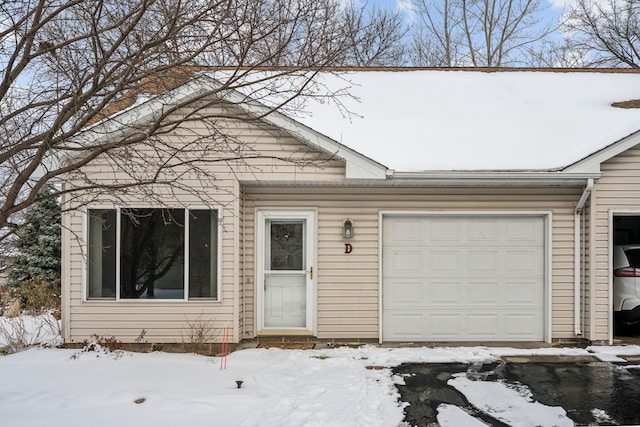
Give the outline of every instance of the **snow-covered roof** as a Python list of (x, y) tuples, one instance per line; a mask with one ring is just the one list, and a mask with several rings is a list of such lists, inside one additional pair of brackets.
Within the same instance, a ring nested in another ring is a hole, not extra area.
[[(82, 146), (85, 141), (98, 142), (121, 137), (131, 129), (162, 116), (165, 112), (178, 105), (186, 105), (207, 95), (216, 94), (246, 112), (291, 134), (312, 147), (328, 152), (345, 161), (346, 167), (346, 177), (350, 179), (385, 179), (387, 169), (381, 164), (343, 145), (273, 108), (273, 105), (262, 103), (263, 99), (259, 97), (260, 101), (254, 100), (254, 95), (262, 90), (269, 93), (269, 89), (263, 89), (264, 85), (258, 77), (256, 83), (248, 82), (243, 89), (252, 95), (246, 94), (236, 90), (220, 90), (221, 83), (216, 79), (214, 73), (200, 73), (192, 79), (166, 92), (141, 99), (128, 107), (117, 111), (108, 117), (92, 125), (69, 139), (68, 144)], [(274, 96), (275, 100), (271, 104), (278, 104), (283, 101)], [(297, 92), (295, 86), (288, 92)], [(273, 81), (279, 82), (278, 78), (274, 76)], [(288, 77), (280, 79), (286, 82)]]
[[(640, 142), (640, 102), (631, 103), (633, 108), (615, 108), (612, 103), (640, 99), (640, 73), (632, 70), (402, 69), (355, 69), (319, 73), (316, 78), (319, 95), (279, 111), (269, 113), (271, 92), (267, 87), (261, 97), (261, 77), (239, 90), (223, 91), (222, 96), (248, 113), (286, 131), (309, 145), (335, 155), (346, 162), (346, 177), (352, 180), (383, 179), (387, 176), (409, 180), (449, 182), (453, 184), (483, 180), (503, 184), (518, 180), (545, 183), (562, 180), (573, 183), (598, 176), (600, 163)], [(216, 73), (202, 72), (184, 84), (117, 113), (85, 130), (73, 140), (114, 138), (125, 132), (128, 127), (150, 120), (169, 106), (187, 103), (209, 93), (215, 93), (220, 86)], [(293, 83), (286, 75), (283, 83)], [(337, 94), (335, 98), (327, 97), (327, 93)]]
[(611, 106), (612, 102), (640, 99), (640, 74), (631, 72), (535, 70), (529, 71), (423, 70), (387, 70), (349, 72), (340, 76), (327, 74), (320, 77), (328, 88), (348, 88), (353, 98), (340, 98), (344, 108), (340, 109), (331, 103), (310, 101), (305, 106), (305, 113), (294, 118), (309, 127), (394, 170), (407, 172), (421, 171), (557, 170), (572, 164), (640, 130), (640, 108), (623, 109)]

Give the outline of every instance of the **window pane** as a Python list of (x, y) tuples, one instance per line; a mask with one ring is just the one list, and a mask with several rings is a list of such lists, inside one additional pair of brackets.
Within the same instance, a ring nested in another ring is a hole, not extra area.
[(270, 270), (303, 270), (304, 261), (303, 248), (303, 221), (270, 221)]
[(116, 211), (112, 209), (93, 209), (88, 211), (89, 216), (88, 243), (88, 290), (87, 294), (88, 298), (108, 298), (115, 299), (116, 293)]
[(217, 242), (218, 238), (217, 233), (217, 211), (205, 210), (190, 210), (189, 215), (189, 298), (217, 298)]
[(127, 209), (122, 211), (121, 218), (121, 235), (120, 298), (184, 299), (184, 209)]

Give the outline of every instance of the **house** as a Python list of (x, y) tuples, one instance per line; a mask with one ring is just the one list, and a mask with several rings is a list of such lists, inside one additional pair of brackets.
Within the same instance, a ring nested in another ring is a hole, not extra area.
[[(352, 70), (341, 76), (321, 75), (324, 85), (343, 84), (353, 96), (342, 99), (339, 109), (327, 102), (308, 101), (303, 114), (276, 112), (262, 116), (261, 105), (234, 91), (204, 108), (233, 111), (218, 123), (239, 145), (201, 154), (202, 158), (245, 148), (245, 159), (204, 163), (216, 182), (176, 172), (177, 190), (158, 189), (152, 201), (146, 188), (129, 190), (124, 196), (93, 195), (65, 199), (66, 206), (76, 206), (63, 217), (63, 320), (65, 341), (76, 344), (96, 333), (132, 343), (142, 336), (150, 343), (180, 343), (186, 326), (197, 321), (213, 330), (218, 344), (227, 326), (231, 343), (267, 337), (370, 342), (449, 341), (612, 342), (612, 246), (640, 241), (640, 112), (633, 101), (640, 98), (640, 74), (632, 71), (596, 70), (381, 70)], [(134, 106), (85, 131), (79, 138), (118, 138), (162, 109), (197, 98), (202, 89), (218, 83), (205, 73), (176, 88)], [(103, 180), (128, 181), (116, 162), (99, 157), (68, 183)], [(161, 137), (174, 144), (187, 144), (204, 135), (212, 145), (225, 135), (209, 135), (197, 119), (179, 125)], [(260, 117), (252, 121), (234, 119), (234, 113)], [(171, 114), (185, 115), (192, 111), (186, 106)]]

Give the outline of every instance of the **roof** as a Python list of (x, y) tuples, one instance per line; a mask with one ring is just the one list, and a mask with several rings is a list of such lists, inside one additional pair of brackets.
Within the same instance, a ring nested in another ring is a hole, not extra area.
[[(118, 104), (126, 107), (125, 108), (95, 123), (70, 139), (68, 143), (83, 146), (85, 141), (100, 142), (124, 136), (130, 129), (159, 118), (174, 107), (187, 104), (216, 94), (251, 115), (256, 117), (289, 133), (308, 145), (344, 160), (346, 165), (346, 179), (385, 179), (387, 168), (370, 158), (366, 157), (293, 119), (278, 111), (272, 111), (272, 108), (245, 95), (236, 90), (218, 90), (221, 85), (211, 74), (202, 73), (166, 92), (147, 97), (142, 102), (130, 104), (134, 93), (127, 92), (126, 103)], [(244, 87), (244, 89), (257, 93), (254, 83)]]
[[(309, 145), (346, 160), (347, 178), (356, 180), (402, 178), (403, 182), (445, 180), (453, 184), (484, 179), (500, 184), (510, 182), (515, 178), (543, 185), (551, 180), (566, 179), (577, 183), (598, 173), (601, 162), (640, 142), (640, 110), (631, 103), (623, 103), (624, 109), (611, 104), (640, 99), (640, 73), (630, 70), (433, 69), (390, 68), (386, 69), (341, 69), (319, 74), (317, 87), (340, 95), (330, 103), (324, 98), (310, 98), (300, 108), (267, 114), (263, 120), (288, 132)], [(82, 132), (80, 138), (111, 138), (126, 131), (126, 123), (133, 125), (149, 120), (169, 106), (183, 104), (214, 91), (219, 84), (214, 73), (200, 73), (187, 82), (114, 115), (118, 120), (106, 119)], [(237, 91), (224, 91), (224, 97), (251, 114), (261, 116), (269, 110), (264, 104), (269, 99), (261, 97), (254, 101)], [(254, 86), (249, 86), (252, 95), (256, 93)]]
[(306, 114), (297, 118), (305, 125), (395, 170), (405, 172), (428, 171), (551, 171), (563, 169), (607, 147), (640, 129), (640, 108), (613, 108), (612, 103), (640, 98), (640, 74), (633, 72), (554, 70), (501, 71), (475, 70), (394, 69), (387, 71), (366, 71), (348, 72), (340, 77), (328, 74), (320, 77), (328, 88), (348, 87), (353, 97), (340, 100), (350, 114), (345, 115), (332, 104), (311, 101), (306, 104)]

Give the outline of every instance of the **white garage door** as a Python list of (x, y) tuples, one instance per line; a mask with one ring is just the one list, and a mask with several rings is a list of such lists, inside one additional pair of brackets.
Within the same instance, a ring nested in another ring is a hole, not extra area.
[(537, 216), (385, 216), (383, 220), (383, 341), (543, 341), (544, 324), (544, 218)]

